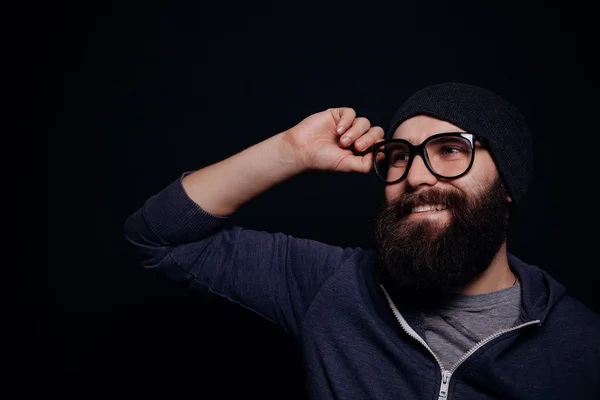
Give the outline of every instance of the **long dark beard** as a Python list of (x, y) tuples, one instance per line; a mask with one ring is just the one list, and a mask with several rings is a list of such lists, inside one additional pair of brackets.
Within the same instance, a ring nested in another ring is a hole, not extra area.
[[(437, 188), (422, 192), (405, 194), (392, 203), (385, 205), (376, 218), (375, 236), (378, 243), (379, 257), (378, 273), (380, 281), (388, 291), (407, 300), (425, 303), (436, 303), (465, 286), (486, 270), (506, 239), (508, 227), (509, 207), (502, 181), (498, 177), (489, 188), (478, 198), (470, 201), (463, 193), (456, 191), (443, 191)], [(427, 204), (432, 205), (442, 204), (451, 212), (450, 222), (445, 223), (427, 218), (420, 220), (408, 220), (404, 218), (414, 206)]]

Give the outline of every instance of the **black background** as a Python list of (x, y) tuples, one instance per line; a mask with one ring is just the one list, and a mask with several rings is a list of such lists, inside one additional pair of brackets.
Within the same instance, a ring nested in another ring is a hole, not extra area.
[[(21, 390), (89, 397), (119, 396), (227, 398), (242, 395), (263, 398), (301, 398), (303, 377), (296, 351), (276, 327), (215, 299), (203, 300), (141, 267), (123, 235), (123, 222), (149, 197), (184, 172), (209, 165), (292, 126), (305, 117), (329, 107), (349, 106), (376, 125), (386, 126), (396, 107), (419, 87), (443, 81), (462, 81), (488, 87), (520, 106), (533, 130), (536, 168), (529, 195), (523, 201), (521, 215), (509, 239), (509, 251), (549, 272), (585, 305), (600, 313), (595, 199), (590, 195), (597, 185), (597, 76), (592, 64), (597, 48), (591, 12), (583, 2), (458, 2), (272, 3), (130, 2), (81, 2), (25, 3), (4, 17), (16, 26), (7, 36), (22, 83), (22, 140), (14, 152), (5, 147), (6, 156), (21, 155), (24, 162), (17, 174), (17, 208), (7, 216), (17, 231), (16, 292), (9, 306), (11, 340), (6, 343), (15, 379)], [(309, 173), (286, 182), (247, 204), (231, 221), (253, 229), (284, 232), (344, 246), (371, 245), (372, 219), (383, 197), (383, 188), (372, 175)]]

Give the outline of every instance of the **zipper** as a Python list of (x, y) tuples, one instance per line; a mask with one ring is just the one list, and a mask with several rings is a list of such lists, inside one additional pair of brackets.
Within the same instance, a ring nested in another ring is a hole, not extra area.
[(501, 330), (486, 338), (482, 340), (475, 345), (456, 362), (451, 369), (451, 372), (453, 372), (467, 359), (480, 348), (489, 342), (505, 334), (522, 328), (531, 325), (540, 325), (542, 321), (538, 320), (532, 320), (517, 326)]
[(404, 332), (425, 347), (434, 358), (440, 368), (442, 377), (440, 387), (438, 394), (438, 400), (444, 400), (447, 398), (450, 381), (452, 375), (460, 365), (464, 362), (480, 348), (491, 341), (505, 334), (525, 327), (531, 325), (541, 324), (541, 320), (535, 320), (527, 322), (517, 326), (501, 330), (487, 337), (476, 344), (468, 351), (448, 370), (444, 369), (440, 359), (427, 344), (410, 326), (398, 310), (383, 285), (380, 285), (385, 295), (389, 305), (394, 315), (401, 326)]
[(452, 374), (450, 371), (446, 371), (442, 369), (442, 378), (440, 388), (438, 395), (438, 400), (447, 398), (449, 384), (450, 378)]

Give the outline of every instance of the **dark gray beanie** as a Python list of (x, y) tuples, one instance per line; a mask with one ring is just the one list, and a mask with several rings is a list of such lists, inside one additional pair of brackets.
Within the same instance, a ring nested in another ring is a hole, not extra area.
[(466, 131), (485, 138), (500, 175), (514, 203), (518, 202), (526, 193), (533, 172), (533, 161), (531, 135), (523, 115), (516, 107), (498, 95), (484, 88), (462, 83), (443, 83), (426, 87), (412, 95), (399, 109), (394, 116), (386, 134), (387, 139), (391, 138), (398, 126), (407, 119), (417, 115), (426, 115), (449, 122)]

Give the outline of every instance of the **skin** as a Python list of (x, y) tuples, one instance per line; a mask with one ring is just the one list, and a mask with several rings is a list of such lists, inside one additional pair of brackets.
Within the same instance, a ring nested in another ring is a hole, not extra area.
[[(470, 197), (480, 196), (484, 188), (489, 187), (498, 174), (495, 164), (489, 152), (477, 141), (473, 166), (465, 176), (454, 179), (444, 179), (436, 177), (427, 168), (424, 161), (420, 156), (416, 156), (406, 178), (399, 182), (387, 185), (385, 189), (385, 198), (388, 203), (407, 192), (426, 191), (434, 187), (444, 190), (454, 189), (462, 192)], [(483, 294), (503, 289), (512, 286), (516, 278), (509, 268), (507, 257), (507, 248), (505, 242), (486, 271), (462, 290), (462, 294)], [(419, 144), (431, 135), (444, 132), (462, 132), (465, 131), (448, 122), (424, 115), (420, 115), (409, 119), (401, 124), (393, 134), (393, 138), (404, 139), (415, 145)], [(442, 226), (449, 223), (451, 215), (448, 210), (440, 210), (411, 214), (406, 218), (419, 219), (427, 219)], [(512, 201), (508, 196), (507, 201)]]
[[(357, 116), (355, 109), (343, 107), (328, 109), (311, 115), (289, 129), (273, 136), (221, 161), (198, 170), (184, 177), (182, 184), (188, 196), (207, 212), (217, 216), (228, 216), (234, 213), (245, 203), (274, 186), (296, 175), (309, 170), (319, 170), (341, 172), (372, 173), (372, 154), (364, 151), (374, 143), (383, 140), (384, 132), (381, 127), (373, 126), (367, 118)], [(386, 187), (385, 194), (388, 200), (400, 195), (408, 189), (423, 190), (436, 185), (442, 188), (453, 186), (471, 195), (477, 195), (476, 188), (489, 183), (497, 171), (489, 154), (483, 149), (478, 149), (473, 167), (467, 175), (458, 179), (442, 181), (430, 174), (419, 157), (413, 162), (408, 178), (401, 182)], [(487, 293), (509, 287), (515, 280), (508, 266), (505, 243), (487, 271), (462, 291), (467, 294)], [(419, 143), (431, 134), (447, 131), (461, 131), (456, 126), (429, 117), (417, 116), (403, 123), (395, 133), (394, 137), (405, 138), (414, 143)], [(439, 214), (423, 215), (418, 218), (447, 218), (443, 212)]]

